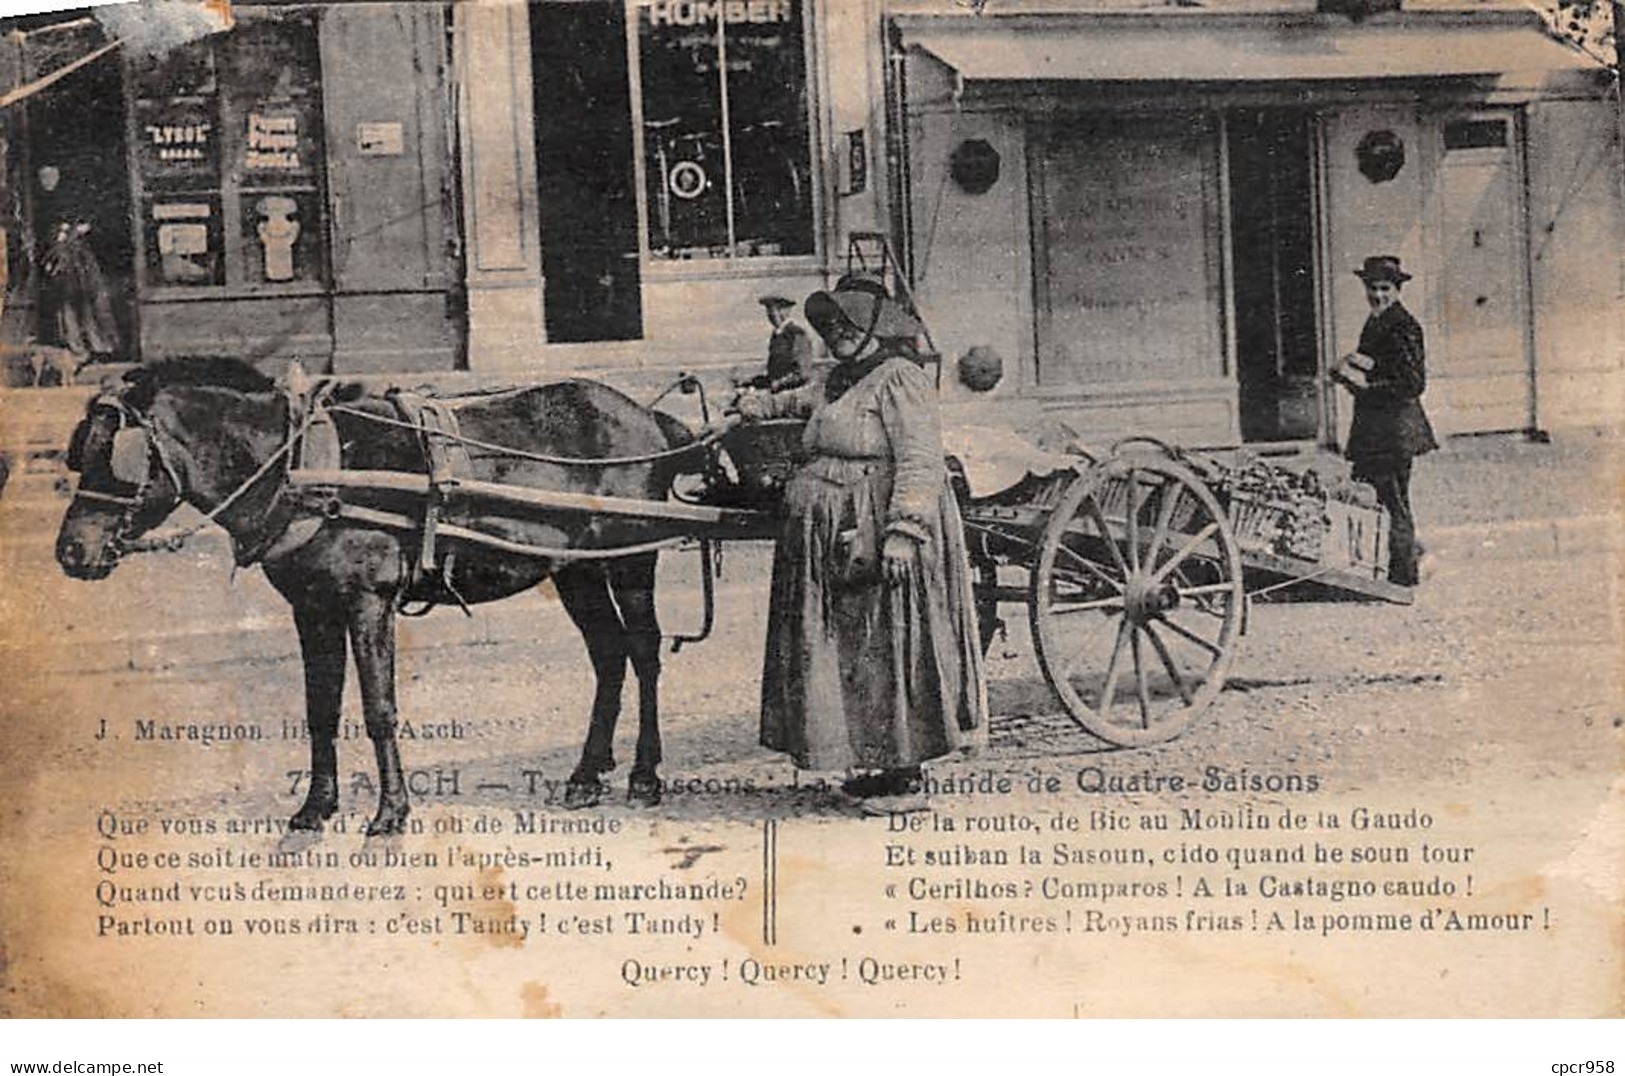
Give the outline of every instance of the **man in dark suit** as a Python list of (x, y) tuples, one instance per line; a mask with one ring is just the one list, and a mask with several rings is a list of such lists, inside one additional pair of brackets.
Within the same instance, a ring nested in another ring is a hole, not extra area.
[(797, 303), (780, 295), (766, 295), (759, 300), (773, 327), (769, 342), (766, 366), (766, 386), (772, 390), (783, 390), (804, 382), (809, 378), (813, 361), (812, 341), (807, 331), (790, 316)]
[(1420, 400), (1426, 386), (1424, 337), (1422, 328), (1400, 301), (1400, 287), (1412, 277), (1403, 271), (1399, 258), (1388, 254), (1365, 258), (1362, 268), (1355, 271), (1363, 282), (1371, 312), (1362, 330), (1357, 351), (1341, 360), (1331, 373), (1355, 395), (1354, 415), (1345, 454), (1352, 462), (1354, 479), (1372, 484), (1380, 502), (1391, 515), (1389, 581), (1409, 587), (1418, 583), (1417, 561), (1421, 553), (1409, 496), (1412, 460), (1439, 446)]

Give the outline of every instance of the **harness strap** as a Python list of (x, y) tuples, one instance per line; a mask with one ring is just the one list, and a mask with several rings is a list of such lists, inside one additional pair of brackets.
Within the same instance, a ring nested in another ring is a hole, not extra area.
[[(413, 583), (424, 574), (434, 571), (439, 560), (437, 546), (440, 515), (446, 500), (446, 491), (457, 483), (461, 476), (472, 475), (472, 464), (462, 438), (454, 410), (444, 401), (407, 390), (392, 389), (386, 395), (402, 421), (416, 430), (428, 480), (428, 490), (425, 499), (418, 556), (410, 574)], [(447, 558), (441, 566), (444, 586), (450, 591), (451, 560)]]

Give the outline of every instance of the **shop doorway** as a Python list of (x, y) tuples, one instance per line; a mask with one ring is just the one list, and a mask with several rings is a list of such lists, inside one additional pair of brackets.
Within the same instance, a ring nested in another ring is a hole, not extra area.
[(534, 99), (535, 134), (546, 331), (550, 342), (635, 340), (642, 337), (640, 254), (625, 16), (621, 4), (544, 0), (529, 6)]
[[(25, 109), (25, 154), (12, 162), (13, 180), (26, 189), (25, 216), (28, 233), (21, 237), (22, 272), (33, 308), (26, 332), (42, 342), (69, 348), (87, 359), (124, 360), (132, 357), (135, 337), (134, 259), (125, 135), (125, 100), (121, 69), (116, 54), (88, 65), (28, 99)], [(25, 80), (37, 78), (81, 58), (105, 42), (97, 29), (78, 21), (66, 29), (48, 28), (29, 34), (24, 48)]]
[(1439, 346), (1430, 352), (1429, 409), (1439, 414), (1439, 425), (1453, 432), (1523, 431), (1534, 427), (1533, 379), (1527, 339), (1526, 280), (1527, 250), (1515, 114), (1494, 110), (1445, 118), (1442, 127), (1443, 154), (1438, 185), (1442, 210), (1440, 275), (1438, 293)]
[(1321, 421), (1317, 383), (1319, 337), (1316, 314), (1312, 124), (1310, 113), (1294, 109), (1238, 109), (1227, 115), (1232, 246), (1232, 271), (1241, 433), (1245, 442), (1316, 440), (1320, 433)]

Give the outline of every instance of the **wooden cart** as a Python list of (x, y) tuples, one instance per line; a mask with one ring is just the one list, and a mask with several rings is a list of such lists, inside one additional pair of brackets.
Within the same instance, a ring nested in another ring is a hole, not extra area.
[[(984, 497), (958, 484), (985, 648), (999, 626), (1000, 604), (1025, 605), (1040, 666), (1062, 705), (1078, 725), (1111, 744), (1136, 747), (1171, 739), (1187, 729), (1221, 689), (1255, 596), (1294, 586), (1404, 603), (1411, 592), (1384, 579), (1386, 519), (1376, 506), (1345, 502), (1266, 463), (1239, 467), (1140, 437), (1100, 454), (1077, 451), (1062, 464)], [(703, 474), (664, 502), (618, 498), (466, 480), (436, 485), (433, 495), (471, 508), (462, 517), (556, 518), (561, 513), (653, 523), (657, 538), (632, 547), (558, 549), (527, 546), (477, 526), (440, 524), (437, 538), (555, 559), (615, 557), (659, 546), (700, 545), (704, 619), (697, 634), (676, 639), (676, 646), (707, 637), (714, 622), (715, 594), (711, 551), (717, 541), (772, 540), (778, 532), (777, 493), (795, 465), (801, 422), (780, 420), (733, 427), (716, 439)], [(295, 469), (289, 476), (297, 486), (339, 494), (346, 516), (404, 530), (422, 525), (415, 504), (431, 494), (428, 476), (395, 472)]]

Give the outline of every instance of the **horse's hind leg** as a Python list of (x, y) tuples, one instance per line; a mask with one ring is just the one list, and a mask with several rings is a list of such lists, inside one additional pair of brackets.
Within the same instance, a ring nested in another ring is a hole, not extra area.
[(597, 566), (579, 565), (560, 569), (553, 577), (563, 606), (582, 635), (595, 673), (596, 686), (588, 733), (579, 762), (567, 783), (565, 807), (588, 807), (601, 800), (605, 787), (599, 775), (614, 769), (613, 737), (619, 714), (628, 658), (623, 626), (608, 587), (604, 571)]
[(624, 639), (639, 685), (639, 728), (634, 765), (629, 778), (629, 797), (632, 801), (651, 806), (660, 803), (661, 791), (657, 768), (663, 757), (658, 717), (661, 634), (656, 614), (655, 593), (656, 556), (650, 555), (617, 561), (609, 568), (610, 581), (625, 631)]
[(326, 819), (335, 814), (338, 804), (336, 741), (340, 721), (346, 657), (345, 630), (343, 620), (325, 605), (300, 601), (293, 608), (303, 661), (307, 727), (310, 740), (311, 775), (306, 800), (290, 820), (289, 829), (303, 831), (321, 831)]
[(367, 827), (367, 836), (402, 833), (410, 807), (396, 737), (395, 654), (395, 616), (392, 603), (386, 596), (365, 591), (354, 601), (349, 624), (351, 648), (355, 658), (367, 732), (374, 745), (379, 775), (379, 802), (376, 814)]

